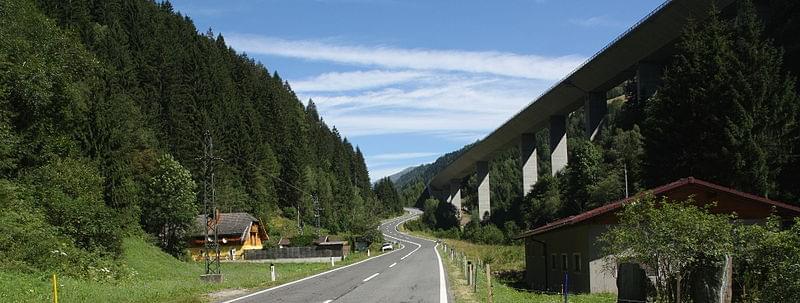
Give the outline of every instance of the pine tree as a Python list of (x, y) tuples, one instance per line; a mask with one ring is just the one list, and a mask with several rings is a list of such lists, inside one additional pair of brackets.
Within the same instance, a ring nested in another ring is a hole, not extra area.
[(797, 123), (800, 101), (794, 88), (794, 78), (781, 70), (781, 52), (761, 37), (761, 29), (751, 3), (746, 2), (741, 7), (734, 21), (730, 23), (721, 20), (717, 11), (710, 12), (709, 20), (701, 28), (695, 24), (687, 28), (678, 46), (679, 53), (665, 73), (662, 87), (652, 101), (647, 104), (645, 128), (648, 181), (652, 185), (662, 184), (682, 177), (693, 176), (724, 184), (748, 192), (770, 195), (776, 191), (777, 179), (793, 148), (792, 143), (797, 141)]

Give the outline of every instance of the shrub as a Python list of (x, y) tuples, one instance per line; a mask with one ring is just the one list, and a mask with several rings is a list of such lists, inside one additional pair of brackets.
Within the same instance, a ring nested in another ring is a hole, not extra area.
[(735, 271), (735, 281), (741, 291), (738, 295), (745, 302), (800, 302), (800, 258), (800, 219), (796, 219), (794, 224), (789, 230), (781, 230), (781, 222), (774, 216), (764, 225), (755, 225), (741, 226), (736, 229), (737, 253), (734, 266)]
[(121, 241), (119, 231), (119, 223), (114, 212), (106, 206), (103, 200), (103, 179), (91, 163), (75, 159), (68, 158), (56, 160), (41, 167), (32, 170), (24, 177), (31, 191), (31, 197), (38, 208), (42, 210), (48, 223), (53, 226), (61, 233), (73, 239), (76, 247), (103, 255), (118, 256), (121, 252)]
[(158, 239), (158, 245), (164, 250), (174, 256), (180, 256), (186, 248), (186, 240), (190, 231), (193, 227), (197, 212), (195, 204), (196, 198), (194, 182), (189, 171), (182, 166), (169, 153), (158, 158), (155, 166), (145, 187), (145, 197), (142, 202), (141, 219), (140, 221), (143, 229)]
[(0, 179), (0, 206), (4, 211), (0, 213), (0, 240), (0, 259), (4, 260), (0, 269), (28, 273), (42, 272), (47, 273), (56, 272), (74, 277), (89, 278), (95, 280), (103, 280), (127, 275), (127, 271), (111, 258), (104, 258), (104, 254), (86, 251), (78, 248), (70, 237), (61, 233), (59, 229), (49, 223), (44, 211), (36, 207), (31, 203), (32, 197), (29, 189), (24, 186)]
[(657, 301), (676, 301), (676, 293), (682, 293), (681, 302), (692, 292), (679, 290), (690, 283), (697, 284), (697, 279), (693, 275), (707, 270), (709, 264), (713, 266), (733, 252), (731, 216), (711, 214), (705, 209), (692, 205), (691, 199), (684, 201), (670, 201), (665, 198), (659, 199), (649, 193), (625, 205), (619, 215), (620, 223), (601, 236), (600, 242), (605, 250), (605, 254), (616, 258), (617, 263), (639, 263), (657, 272), (655, 283)]

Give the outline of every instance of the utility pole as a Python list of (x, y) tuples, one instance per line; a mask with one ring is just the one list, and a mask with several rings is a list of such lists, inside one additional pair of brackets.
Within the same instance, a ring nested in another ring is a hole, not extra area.
[(203, 197), (204, 213), (206, 221), (204, 244), (205, 273), (201, 279), (212, 282), (222, 282), (222, 278), (220, 268), (220, 251), (217, 228), (219, 220), (219, 214), (215, 202), (214, 175), (214, 165), (215, 161), (223, 161), (222, 159), (214, 156), (213, 151), (213, 141), (210, 133), (207, 129), (204, 134), (204, 155), (199, 159), (203, 161)]

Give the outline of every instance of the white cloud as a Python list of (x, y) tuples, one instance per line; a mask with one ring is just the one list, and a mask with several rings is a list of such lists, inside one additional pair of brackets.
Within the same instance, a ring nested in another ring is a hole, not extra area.
[(374, 135), (408, 133), (437, 135), (441, 136), (454, 132), (461, 134), (460, 138), (464, 138), (463, 133), (485, 133), (497, 126), (509, 116), (500, 114), (494, 115), (466, 114), (433, 114), (427, 113), (412, 115), (397, 115), (380, 113), (376, 114), (355, 115), (336, 117), (331, 118), (337, 128), (350, 137), (355, 137), (369, 135)]
[(498, 126), (537, 96), (548, 86), (550, 82), (515, 78), (475, 76), (447, 73), (434, 76), (428, 76), (413, 80), (403, 87), (396, 86), (353, 93), (335, 92), (331, 94), (298, 92), (302, 99), (314, 99), (326, 121), (334, 125), (345, 135), (351, 137), (370, 135), (407, 133), (435, 135), (458, 141), (471, 142)]
[(339, 92), (331, 94), (296, 90), (303, 99), (313, 98), (317, 104), (333, 114), (371, 109), (420, 110), (435, 112), (460, 112), (505, 113), (516, 110), (542, 92), (551, 82), (523, 79), (446, 74), (422, 77), (409, 82), (405, 87), (395, 86), (352, 93), (345, 93)]
[(359, 90), (384, 87), (390, 85), (404, 83), (428, 75), (427, 73), (416, 71), (395, 71), (372, 70), (368, 71), (340, 72), (325, 73), (311, 78), (292, 82), (291, 86), (295, 91), (304, 92), (333, 92), (342, 91)]
[[(234, 48), (243, 52), (364, 67), (355, 71), (334, 71), (288, 81), (301, 100), (314, 99), (320, 113), (328, 124), (336, 127), (344, 136), (353, 137), (394, 134), (411, 134), (439, 138), (460, 144), (471, 143), (481, 138), (500, 125), (539, 95), (556, 80), (561, 78), (583, 62), (585, 58), (573, 55), (552, 57), (493, 51), (414, 49), (379, 46), (352, 45), (320, 40), (287, 40), (253, 35), (227, 34), (226, 41)], [(372, 180), (393, 174), (428, 157), (435, 157), (438, 153), (425, 152), (381, 153), (366, 158)]]
[(406, 153), (393, 153), (379, 154), (366, 157), (371, 160), (401, 160), (422, 158), (434, 156), (438, 155), (441, 153), (431, 152), (410, 152)]
[(226, 35), (226, 42), (237, 50), (249, 53), (269, 55), (368, 66), (378, 66), (386, 68), (401, 69), (454, 71), (474, 73), (485, 73), (497, 75), (532, 79), (553, 80), (560, 79), (584, 61), (584, 57), (573, 55), (550, 57), (535, 55), (526, 55), (494, 51), (479, 51), (416, 49), (397, 48), (386, 46), (361, 46), (345, 45), (312, 40), (287, 40), (276, 38), (234, 33)]
[[(321, 114), (330, 125), (334, 125), (343, 135), (353, 138), (378, 135), (407, 134), (434, 137), (453, 142), (457, 145), (475, 142), (500, 125), (546, 89), (553, 82), (491, 75), (439, 71), (425, 73), (407, 80), (402, 77), (387, 76), (386, 79), (400, 79), (396, 84), (355, 91), (330, 89), (326, 91), (297, 91), (302, 99), (314, 98)], [(375, 180), (396, 173), (409, 166), (417, 165), (427, 157), (435, 157), (438, 153), (426, 152), (408, 152), (379, 154), (366, 157), (371, 178)], [(324, 77), (316, 77), (331, 83), (345, 83), (336, 77), (358, 82), (356, 76), (416, 73), (416, 71), (396, 71), (386, 72), (364, 71), (348, 73), (329, 73)]]

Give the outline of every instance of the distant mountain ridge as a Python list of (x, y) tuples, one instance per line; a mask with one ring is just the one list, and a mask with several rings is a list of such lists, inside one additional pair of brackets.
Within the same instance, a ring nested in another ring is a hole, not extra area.
[(398, 175), (397, 180), (392, 180), (407, 205), (415, 205), (421, 200), (425, 200), (425, 188), (429, 180), (450, 164), (464, 152), (476, 143), (471, 143), (455, 151), (443, 155), (436, 159), (434, 162), (413, 167), (410, 167), (390, 177), (390, 178)]
[(396, 173), (389, 176), (388, 177), (392, 182), (396, 184), (397, 182), (402, 176), (420, 166), (411, 166), (406, 168), (401, 171)]

